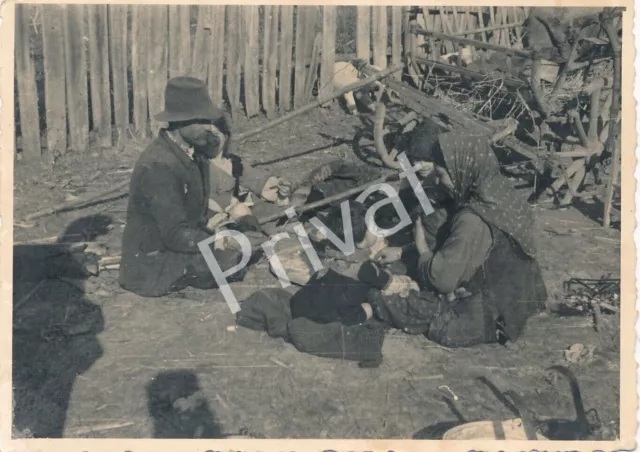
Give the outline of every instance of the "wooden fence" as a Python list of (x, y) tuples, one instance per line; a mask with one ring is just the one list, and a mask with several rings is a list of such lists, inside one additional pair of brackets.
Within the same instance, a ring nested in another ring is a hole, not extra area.
[[(130, 137), (147, 138), (160, 127), (152, 116), (163, 109), (165, 84), (170, 77), (187, 74), (206, 80), (214, 103), (230, 109), (233, 115), (245, 114), (250, 117), (263, 113), (270, 117), (309, 103), (315, 96), (332, 94), (333, 62), (358, 56), (381, 68), (404, 61), (403, 57), (421, 38), (408, 32), (411, 20), (427, 29), (472, 37), (502, 45), (519, 46), (520, 26), (527, 12), (522, 8), (427, 8), (423, 11), (405, 7), (336, 6), (112, 5), (40, 5), (18, 4), (16, 8), (16, 143), (22, 159), (32, 160), (72, 150), (83, 151), (93, 145), (120, 146)], [(436, 54), (453, 50), (450, 42), (443, 42)]]

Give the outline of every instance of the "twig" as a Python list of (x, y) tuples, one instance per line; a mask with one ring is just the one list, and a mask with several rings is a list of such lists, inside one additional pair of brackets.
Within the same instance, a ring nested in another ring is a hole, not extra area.
[(100, 259), (100, 266), (104, 266), (112, 264), (120, 263), (121, 259), (121, 255), (119, 254), (115, 254), (117, 255), (105, 256)]
[(101, 424), (91, 427), (80, 427), (73, 429), (69, 429), (66, 433), (70, 435), (81, 435), (100, 431), (116, 429), (129, 426), (134, 425), (134, 422), (123, 422), (119, 423)]
[(100, 199), (107, 195), (118, 191), (128, 186), (130, 182), (129, 180), (125, 180), (109, 189), (97, 194), (84, 199), (81, 199), (70, 202), (59, 204), (54, 206), (31, 214), (26, 216), (24, 220), (28, 221), (37, 219), (52, 215), (60, 211), (62, 211), (80, 207), (84, 205)]
[(590, 145), (588, 138), (586, 134), (580, 118), (579, 114), (576, 110), (572, 110), (569, 115), (573, 120), (581, 143), (584, 147), (588, 149)]
[(40, 288), (47, 280), (46, 279), (42, 279), (31, 290), (22, 298), (16, 303), (14, 303), (14, 310), (18, 309), (18, 308), (29, 300)]
[(602, 315), (601, 311), (600, 306), (597, 302), (592, 301), (591, 303), (594, 313), (594, 325), (595, 329), (598, 333), (603, 331), (602, 322)]

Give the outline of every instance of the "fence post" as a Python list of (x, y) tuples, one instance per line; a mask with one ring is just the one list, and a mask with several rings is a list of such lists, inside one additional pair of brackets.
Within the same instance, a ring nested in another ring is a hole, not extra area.
[(373, 54), (373, 64), (381, 69), (385, 69), (387, 66), (387, 51), (388, 33), (387, 10), (387, 6), (375, 6), (373, 9), (373, 39), (374, 43)]
[[(402, 7), (396, 6), (392, 6), (392, 52), (391, 63), (393, 66), (401, 64), (402, 60), (402, 25), (403, 21), (402, 12)], [(398, 72), (393, 75), (396, 79), (401, 80), (402, 76), (402, 72)]]
[(275, 5), (264, 5), (264, 25), (262, 61), (262, 105), (264, 110), (269, 118), (273, 117), (276, 107), (275, 99), (276, 81), (276, 75), (278, 64), (278, 50), (277, 46), (279, 11), (279, 6)]
[(283, 4), (280, 8), (280, 58), (278, 92), (278, 102), (280, 109), (286, 111), (291, 109), (292, 103), (291, 81), (292, 77), (293, 31), (293, 6)]
[(225, 5), (216, 5), (212, 7), (212, 27), (210, 49), (211, 47), (211, 55), (208, 73), (208, 83), (210, 94), (215, 105), (221, 108), (224, 106), (223, 92), (224, 78), (224, 69), (225, 27)]
[(35, 69), (29, 46), (30, 28), (31, 24), (29, 12), (37, 7), (26, 4), (16, 4), (15, 8), (16, 24), (15, 49), (16, 57), (16, 74), (18, 90), (18, 99), (21, 129), (22, 156), (25, 161), (40, 161), (41, 155), (40, 125), (38, 102), (38, 96), (35, 77)]
[(369, 63), (371, 59), (371, 6), (357, 6), (356, 39), (356, 55), (358, 59), (363, 59)]
[(134, 91), (133, 94), (133, 120), (135, 127), (136, 134), (140, 139), (148, 137), (149, 114), (148, 107), (148, 62), (149, 42), (150, 10), (151, 6), (139, 4), (133, 4), (132, 9), (132, 74)]
[(184, 75), (186, 74), (190, 66), (191, 62), (190, 5), (169, 5), (169, 73), (171, 78)]
[(212, 5), (199, 5), (198, 9), (197, 26), (196, 30), (189, 74), (194, 77), (206, 82), (207, 74), (208, 60), (211, 49), (209, 48), (211, 43), (212, 26), (211, 11)]
[(113, 107), (117, 132), (117, 138), (116, 142), (118, 147), (123, 146), (126, 132), (129, 126), (129, 113), (127, 69), (127, 15), (128, 5), (108, 5), (109, 14), (110, 62), (113, 84)]
[(49, 159), (52, 160), (56, 151), (62, 154), (66, 153), (67, 145), (66, 107), (65, 96), (65, 65), (62, 6), (54, 4), (44, 4), (40, 6), (43, 20), (43, 43), (45, 82), (45, 98), (47, 133), (47, 146)]
[(227, 40), (226, 44), (227, 52), (227, 70), (226, 72), (227, 78), (226, 82), (232, 116), (236, 116), (241, 107), (240, 102), (240, 75), (241, 67), (239, 49), (241, 38), (240, 21), (241, 23), (241, 6), (229, 5), (227, 11), (228, 11), (227, 24)]
[(296, 24), (295, 53), (295, 69), (294, 92), (294, 108), (299, 108), (304, 104), (305, 90), (307, 55), (307, 47), (313, 44), (312, 37), (316, 35), (309, 29), (309, 25), (312, 7), (308, 6), (296, 6)]
[(147, 81), (148, 87), (148, 97), (152, 128), (151, 126), (152, 135), (157, 134), (161, 124), (152, 117), (164, 109), (164, 93), (168, 76), (168, 6), (164, 5), (154, 5), (150, 10), (150, 22), (149, 20), (150, 35), (149, 46), (147, 55), (149, 56), (148, 63)]
[(242, 10), (244, 14), (243, 29), (246, 34), (243, 41), (245, 50), (244, 55), (243, 71), (245, 102), (245, 110), (248, 117), (252, 117), (260, 113), (259, 82), (258, 66), (259, 52), (258, 34), (259, 26), (259, 6), (255, 5), (243, 5)]
[(86, 151), (88, 146), (89, 130), (89, 115), (87, 81), (87, 69), (85, 35), (85, 7), (81, 4), (64, 5), (63, 17), (65, 48), (66, 82), (66, 92), (68, 112), (69, 148), (78, 151)]
[(112, 131), (109, 68), (108, 14), (107, 5), (88, 4), (90, 74), (92, 115), (93, 123), (93, 131), (97, 133), (100, 144), (107, 147), (112, 146)]
[[(323, 26), (322, 35), (323, 39), (321, 53), (322, 57), (319, 96), (321, 98), (328, 97), (333, 94), (333, 79), (335, 59), (335, 51), (337, 19), (335, 6), (323, 5)], [(322, 105), (326, 107), (332, 105), (329, 103)]]

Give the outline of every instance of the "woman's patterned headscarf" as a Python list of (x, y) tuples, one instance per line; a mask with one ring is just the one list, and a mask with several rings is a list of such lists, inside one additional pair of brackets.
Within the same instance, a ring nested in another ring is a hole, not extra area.
[(458, 133), (457, 131), (440, 134), (438, 138), (438, 146), (433, 146), (434, 160), (443, 162), (453, 182), (456, 209), (466, 207), (471, 209), (487, 222), (500, 229), (518, 242), (524, 252), (531, 257), (535, 257), (535, 246), (531, 230), (533, 219), (531, 212), (525, 202), (515, 194), (509, 180), (501, 174), (498, 162), (487, 135)]

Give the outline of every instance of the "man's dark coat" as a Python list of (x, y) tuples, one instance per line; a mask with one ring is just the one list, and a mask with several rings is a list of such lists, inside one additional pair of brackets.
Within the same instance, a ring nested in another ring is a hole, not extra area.
[(134, 168), (130, 188), (127, 219), (122, 242), (122, 256), (119, 281), (123, 288), (143, 296), (161, 296), (170, 292), (174, 283), (183, 276), (188, 266), (196, 259), (202, 259), (197, 243), (211, 236), (205, 230), (209, 192), (209, 162), (196, 154), (193, 160), (167, 136), (166, 131), (162, 131), (140, 156)]

